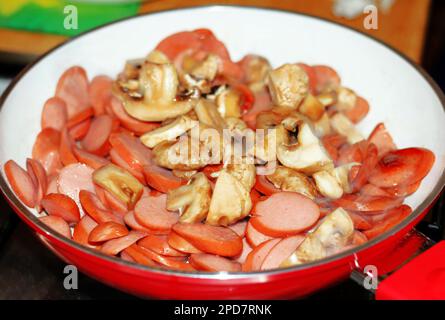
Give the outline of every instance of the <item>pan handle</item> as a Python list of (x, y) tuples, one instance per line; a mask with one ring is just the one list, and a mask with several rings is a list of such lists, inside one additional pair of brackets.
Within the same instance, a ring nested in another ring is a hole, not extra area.
[[(378, 279), (371, 279), (375, 275), (368, 270), (360, 270), (356, 269), (351, 273), (351, 278), (373, 292), (376, 300), (420, 300), (445, 299), (445, 241), (441, 241), (436, 244), (431, 240), (419, 232), (414, 230), (400, 244), (388, 260), (383, 267), (383, 277), (380, 266), (379, 271)], [(375, 286), (370, 285), (372, 281), (378, 281)]]

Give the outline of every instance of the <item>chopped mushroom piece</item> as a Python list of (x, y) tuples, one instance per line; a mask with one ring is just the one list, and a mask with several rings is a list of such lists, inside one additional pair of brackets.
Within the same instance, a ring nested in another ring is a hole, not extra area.
[(339, 87), (337, 90), (337, 98), (336, 107), (338, 111), (348, 111), (352, 109), (353, 109), (356, 104), (357, 100), (357, 96), (353, 90), (343, 87)]
[(299, 107), (299, 112), (308, 117), (310, 120), (315, 121), (319, 120), (323, 115), (324, 113), (325, 107), (317, 98), (310, 94), (308, 94)]
[(313, 175), (318, 191), (324, 196), (331, 199), (337, 199), (341, 197), (345, 193), (352, 193), (352, 188), (349, 182), (349, 175), (350, 169), (358, 163), (349, 163), (330, 170), (326, 170), (315, 173)]
[(245, 157), (244, 159), (241, 159), (241, 163), (228, 164), (225, 170), (230, 174), (236, 178), (240, 182), (241, 182), (248, 191), (254, 186), (256, 178), (256, 169), (254, 164), (248, 163), (244, 163), (247, 161)]
[(310, 232), (305, 239), (293, 254), (282, 263), (280, 267), (286, 267), (318, 260), (326, 257), (337, 252), (347, 245), (350, 242), (354, 232), (354, 225), (348, 213), (342, 208), (337, 208), (336, 210), (326, 216), (314, 231)]
[(364, 138), (361, 133), (357, 130), (353, 124), (344, 114), (340, 113), (336, 113), (335, 115), (331, 117), (331, 125), (334, 130), (338, 133), (346, 137), (349, 143), (352, 144), (364, 140)]
[(199, 62), (199, 64), (193, 67), (193, 68), (190, 73), (194, 77), (198, 79), (204, 79), (210, 81), (214, 79), (218, 71), (219, 65), (221, 64), (221, 60), (218, 56), (213, 54), (209, 54), (203, 61)]
[(240, 97), (239, 93), (234, 90), (229, 88), (223, 91), (216, 96), (216, 101), (217, 108), (222, 117), (226, 118), (229, 117), (234, 117), (239, 118), (241, 115), (240, 101)]
[(266, 176), (267, 179), (274, 184), (275, 187), (280, 189), (284, 191), (296, 192), (313, 199), (317, 196), (317, 191), (314, 184), (309, 177), (293, 169), (288, 168), (283, 166), (278, 166), (272, 174)]
[(312, 123), (315, 133), (318, 137), (322, 137), (331, 133), (332, 131), (330, 120), (328, 114), (325, 112), (321, 118), (317, 121), (315, 121)]
[(245, 75), (245, 80), (251, 90), (255, 92), (259, 91), (263, 89), (265, 85), (267, 76), (270, 70), (271, 70), (271, 66), (267, 59), (263, 57), (256, 55), (248, 55), (242, 59), (241, 63), (243, 67)]
[(269, 73), (268, 81), (268, 85), (272, 100), (276, 105), (289, 108), (296, 109), (307, 95), (309, 91), (308, 76), (304, 70), (299, 66), (295, 64), (285, 64)]
[(186, 116), (181, 116), (172, 122), (168, 124), (146, 133), (140, 137), (141, 142), (148, 147), (152, 148), (163, 141), (172, 141), (186, 132), (198, 124), (198, 121), (193, 121), (190, 117)]
[(206, 221), (206, 223), (213, 225), (218, 225), (227, 226), (243, 218), (248, 215), (252, 207), (252, 204), (250, 196), (250, 190), (248, 191), (243, 184), (236, 178), (225, 170), (222, 170), (219, 174), (214, 188), (209, 210)]
[(167, 197), (167, 209), (172, 211), (179, 210), (180, 216), (179, 221), (185, 223), (194, 223), (202, 221), (206, 216), (209, 210), (211, 195), (211, 185), (204, 173), (196, 173), (190, 180), (188, 184), (168, 192)]
[(320, 171), (313, 174), (314, 179), (318, 190), (323, 196), (332, 199), (337, 199), (343, 196), (343, 189), (340, 184), (337, 180), (335, 176), (328, 171)]
[(337, 100), (337, 95), (335, 91), (330, 91), (328, 92), (324, 92), (318, 95), (317, 94), (317, 98), (325, 107), (330, 106), (335, 104)]
[(128, 87), (122, 86), (123, 80), (116, 82), (113, 86), (113, 93), (122, 101), (124, 108), (128, 114), (137, 119), (144, 121), (162, 121), (166, 119), (173, 118), (188, 112), (194, 107), (195, 99), (191, 99), (180, 101), (175, 101), (178, 85), (178, 79), (175, 67), (169, 63), (160, 64), (151, 62), (146, 60), (143, 64), (139, 73), (138, 86), (138, 90), (128, 90)]
[[(285, 166), (309, 174), (325, 169), (333, 168), (333, 162), (325, 150), (320, 141), (313, 132), (309, 124), (298, 119), (289, 117), (282, 121), (281, 126), (287, 130), (287, 135), (284, 139), (284, 143), (280, 143), (277, 147), (277, 156), (280, 162)], [(297, 134), (296, 141), (295, 141), (295, 135)]]

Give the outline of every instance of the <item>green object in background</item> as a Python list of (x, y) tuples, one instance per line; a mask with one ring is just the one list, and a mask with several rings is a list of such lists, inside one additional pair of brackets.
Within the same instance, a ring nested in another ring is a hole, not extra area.
[[(140, 6), (140, 2), (130, 1), (111, 2), (103, 1), (78, 1), (56, 0), (0, 0), (0, 28), (20, 29), (24, 30), (73, 36), (103, 24), (127, 17), (136, 15)], [(65, 29), (64, 22), (67, 16), (71, 14), (70, 5), (75, 6), (77, 13), (77, 29)], [(67, 9), (66, 13), (63, 12), (66, 7)]]

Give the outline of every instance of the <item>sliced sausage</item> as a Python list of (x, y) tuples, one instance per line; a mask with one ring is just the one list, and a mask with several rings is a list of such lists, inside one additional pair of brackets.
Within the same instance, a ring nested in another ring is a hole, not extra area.
[(98, 225), (90, 232), (88, 240), (90, 242), (96, 243), (97, 242), (102, 242), (122, 237), (128, 235), (129, 231), (124, 225), (112, 221), (108, 221)]
[(151, 197), (151, 196), (142, 198), (138, 201), (134, 209), (134, 215), (137, 221), (137, 222), (150, 229), (157, 230), (170, 230), (174, 224), (178, 222), (179, 216), (177, 213), (166, 210), (166, 204), (167, 196), (166, 194), (156, 197)]
[(126, 161), (122, 159), (118, 152), (113, 148), (112, 148), (109, 153), (111, 161), (118, 166), (129, 172), (143, 184), (145, 185), (147, 184), (143, 173), (142, 172), (135, 169), (129, 165)]
[(271, 195), (282, 191), (278, 188), (277, 188), (269, 181), (267, 179), (264, 175), (258, 175), (256, 178), (256, 182), (254, 186), (255, 189), (259, 192), (265, 195)]
[(110, 163), (110, 161), (103, 157), (98, 156), (76, 147), (73, 147), (73, 152), (76, 157), (78, 161), (94, 169), (98, 169), (101, 167)]
[(51, 175), (57, 172), (62, 166), (60, 157), (59, 148), (61, 140), (61, 135), (59, 131), (52, 128), (45, 128), (37, 135), (32, 151), (32, 158), (39, 161), (45, 169), (48, 175)]
[(197, 270), (213, 272), (225, 271), (230, 272), (237, 272), (241, 271), (241, 264), (235, 261), (217, 255), (204, 253), (197, 254), (192, 254), (189, 261), (193, 267)]
[(98, 246), (89, 243), (89, 235), (94, 228), (99, 224), (90, 217), (91, 216), (85, 215), (81, 218), (81, 219), (76, 225), (73, 230), (73, 240), (80, 244), (93, 248), (98, 248)]
[(371, 133), (368, 139), (369, 142), (375, 144), (378, 150), (378, 154), (380, 158), (390, 151), (396, 150), (396, 146), (391, 136), (383, 123), (378, 123)]
[(110, 221), (113, 221), (117, 223), (123, 222), (107, 208), (103, 204), (95, 194), (89, 191), (85, 190), (80, 190), (79, 195), (79, 200), (82, 207), (88, 215), (94, 219), (98, 223), (102, 223)]
[(243, 249), (240, 255), (236, 257), (235, 261), (240, 262), (238, 263), (244, 264), (247, 258), (247, 257), (253, 249), (245, 238), (243, 238)]
[(110, 146), (108, 139), (113, 129), (113, 119), (108, 115), (104, 114), (94, 118), (85, 137), (81, 142), (82, 147), (87, 151), (100, 156), (104, 156), (108, 154)]
[(70, 136), (67, 128), (63, 128), (61, 133), (60, 144), (59, 149), (60, 159), (63, 164), (63, 165), (67, 166), (78, 162), (77, 159), (73, 153), (73, 150), (75, 143), (71, 136)]
[(34, 184), (29, 174), (14, 161), (10, 160), (5, 163), (4, 168), (5, 173), (8, 180), (14, 192), (21, 201), (28, 207), (33, 208), (36, 206), (37, 194), (37, 188)]
[(139, 240), (146, 236), (147, 236), (147, 234), (143, 232), (137, 231), (129, 231), (128, 235), (118, 238), (110, 240), (104, 243), (101, 249), (102, 252), (109, 255), (116, 255), (123, 250), (134, 244)]
[(68, 196), (64, 194), (56, 193), (52, 193), (44, 196), (41, 202), (42, 206), (49, 215), (58, 216), (62, 218), (70, 224), (77, 223), (80, 219), (80, 214), (78, 206), (73, 199)]
[(368, 214), (374, 214), (377, 212), (390, 209), (399, 206), (403, 202), (403, 198), (382, 197), (378, 196), (371, 196), (352, 194), (347, 194), (339, 199), (333, 200), (333, 204), (346, 210), (365, 212)]
[(208, 225), (199, 223), (187, 224), (178, 223), (173, 226), (173, 231), (177, 233), (188, 241), (194, 246), (203, 252), (210, 253), (227, 257), (233, 257), (239, 255), (242, 251), (242, 239), (234, 232), (228, 228)]
[(57, 97), (52, 97), (45, 102), (42, 112), (41, 117), (41, 128), (43, 129), (49, 127), (59, 131), (64, 127), (67, 122), (68, 114), (66, 104), (63, 100)]
[(165, 235), (148, 235), (148, 236), (139, 241), (137, 245), (144, 247), (153, 251), (161, 255), (167, 256), (180, 257), (186, 256), (186, 254), (175, 249), (168, 244), (168, 237)]
[(379, 187), (387, 188), (402, 185), (409, 185), (417, 182), (423, 179), (428, 173), (434, 164), (435, 156), (430, 150), (422, 148), (408, 148), (387, 152), (381, 159), (375, 169), (370, 175), (369, 180), (371, 183)]
[(147, 248), (136, 245), (133, 245), (138, 247), (140, 252), (161, 265), (170, 269), (180, 270), (187, 271), (191, 271), (195, 270), (192, 266), (185, 261), (184, 257), (169, 257), (161, 255)]
[(297, 234), (308, 229), (318, 221), (320, 214), (318, 206), (310, 199), (300, 194), (291, 192), (280, 192), (272, 195), (266, 200), (258, 202), (254, 210), (254, 215), (250, 221), (257, 230), (267, 235), (274, 237), (282, 237)]
[(108, 103), (112, 96), (111, 87), (112, 89), (112, 80), (109, 76), (100, 75), (93, 78), (89, 86), (89, 97), (91, 106), (93, 107), (95, 116), (101, 115), (105, 113), (105, 107), (107, 103)]
[[(57, 180), (57, 184), (59, 193), (65, 194), (71, 198), (75, 201), (79, 208), (82, 208), (80, 202), (79, 198), (79, 194), (80, 190), (86, 190), (92, 192), (95, 190), (92, 178), (93, 169), (85, 164), (76, 163), (67, 166), (60, 170)], [(83, 210), (80, 210), (81, 216), (83, 216)]]
[(65, 101), (67, 107), (68, 117), (69, 119), (75, 115), (89, 106), (88, 84), (88, 80), (86, 72), (82, 67), (75, 66), (68, 69), (63, 73), (59, 79), (57, 84), (55, 96), (60, 98)]
[(56, 216), (43, 216), (45, 217), (41, 217), (38, 219), (53, 230), (68, 238), (71, 238), (71, 232), (70, 228), (68, 224), (65, 220), (60, 217)]
[(75, 127), (83, 122), (90, 120), (94, 115), (94, 110), (90, 107), (87, 108), (79, 112), (68, 120), (66, 126), (69, 130)]
[(273, 237), (264, 234), (260, 232), (249, 222), (246, 227), (246, 238), (248, 242), (252, 247), (256, 247), (262, 243), (268, 240), (273, 239)]
[(247, 223), (248, 223), (247, 220), (241, 220), (243, 221), (239, 221), (233, 224), (228, 226), (228, 228), (229, 228), (241, 237), (244, 237), (246, 233)]
[(168, 237), (167, 241), (170, 246), (179, 251), (185, 253), (189, 254), (194, 253), (201, 253), (202, 251), (197, 248), (191, 244), (191, 243), (175, 232), (171, 231), (168, 235)]
[(381, 221), (374, 225), (371, 229), (363, 231), (364, 235), (369, 239), (372, 239), (385, 232), (389, 230), (398, 224), (406, 218), (412, 211), (410, 207), (406, 205), (401, 206), (393, 209), (387, 212), (388, 213), (385, 219)]
[(141, 141), (137, 138), (126, 133), (115, 133), (111, 134), (109, 140), (111, 144), (116, 151), (119, 155), (129, 166), (138, 171), (143, 172), (143, 166), (151, 163), (152, 153), (150, 149), (143, 145)]
[(69, 135), (72, 139), (76, 141), (81, 140), (86, 136), (91, 125), (91, 119), (87, 119), (75, 125), (68, 130), (69, 134)]
[(277, 238), (278, 239), (272, 239), (262, 243), (251, 251), (247, 257), (245, 262), (242, 266), (242, 271), (256, 271), (260, 270), (263, 262), (266, 257), (272, 249), (281, 239)]
[(163, 193), (166, 193), (171, 190), (178, 188), (182, 185), (186, 183), (186, 180), (180, 178), (176, 176), (169, 170), (161, 167), (154, 164), (144, 166), (143, 171), (146, 183), (151, 187)]
[(33, 182), (36, 188), (36, 208), (40, 213), (41, 209), (40, 202), (45, 194), (47, 193), (48, 181), (45, 169), (43, 167), (39, 161), (32, 159), (28, 158), (26, 162), (27, 171)]
[(271, 250), (267, 255), (264, 260), (261, 266), (261, 270), (267, 270), (272, 269), (279, 268), (282, 262), (286, 260), (298, 247), (303, 241), (305, 237), (301, 235), (297, 235), (295, 236), (288, 237), (279, 241)]
[(368, 114), (370, 107), (369, 108), (369, 103), (363, 98), (359, 96), (357, 96), (356, 103), (354, 107), (352, 109), (343, 111), (343, 112), (347, 118), (348, 117), (351, 122), (355, 124), (359, 122)]

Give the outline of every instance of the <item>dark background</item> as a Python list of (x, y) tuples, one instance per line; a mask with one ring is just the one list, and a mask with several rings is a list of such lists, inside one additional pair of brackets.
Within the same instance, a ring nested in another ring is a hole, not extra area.
[[(5, 200), (0, 197), (0, 299), (133, 299), (136, 298), (111, 288), (83, 275), (79, 275), (79, 290), (65, 290), (63, 286), (64, 275), (63, 270), (65, 264), (42, 245), (34, 236), (30, 229), (23, 224), (9, 207)], [(425, 43), (422, 65), (445, 92), (445, 0), (434, 0), (430, 13), (429, 26)], [(372, 299), (372, 295), (350, 280), (318, 293), (308, 298), (321, 300), (332, 299)], [(436, 241), (445, 238), (444, 227), (443, 197), (417, 228)], [(13, 77), (22, 69), (23, 65), (4, 64), (0, 60), (0, 76)]]

